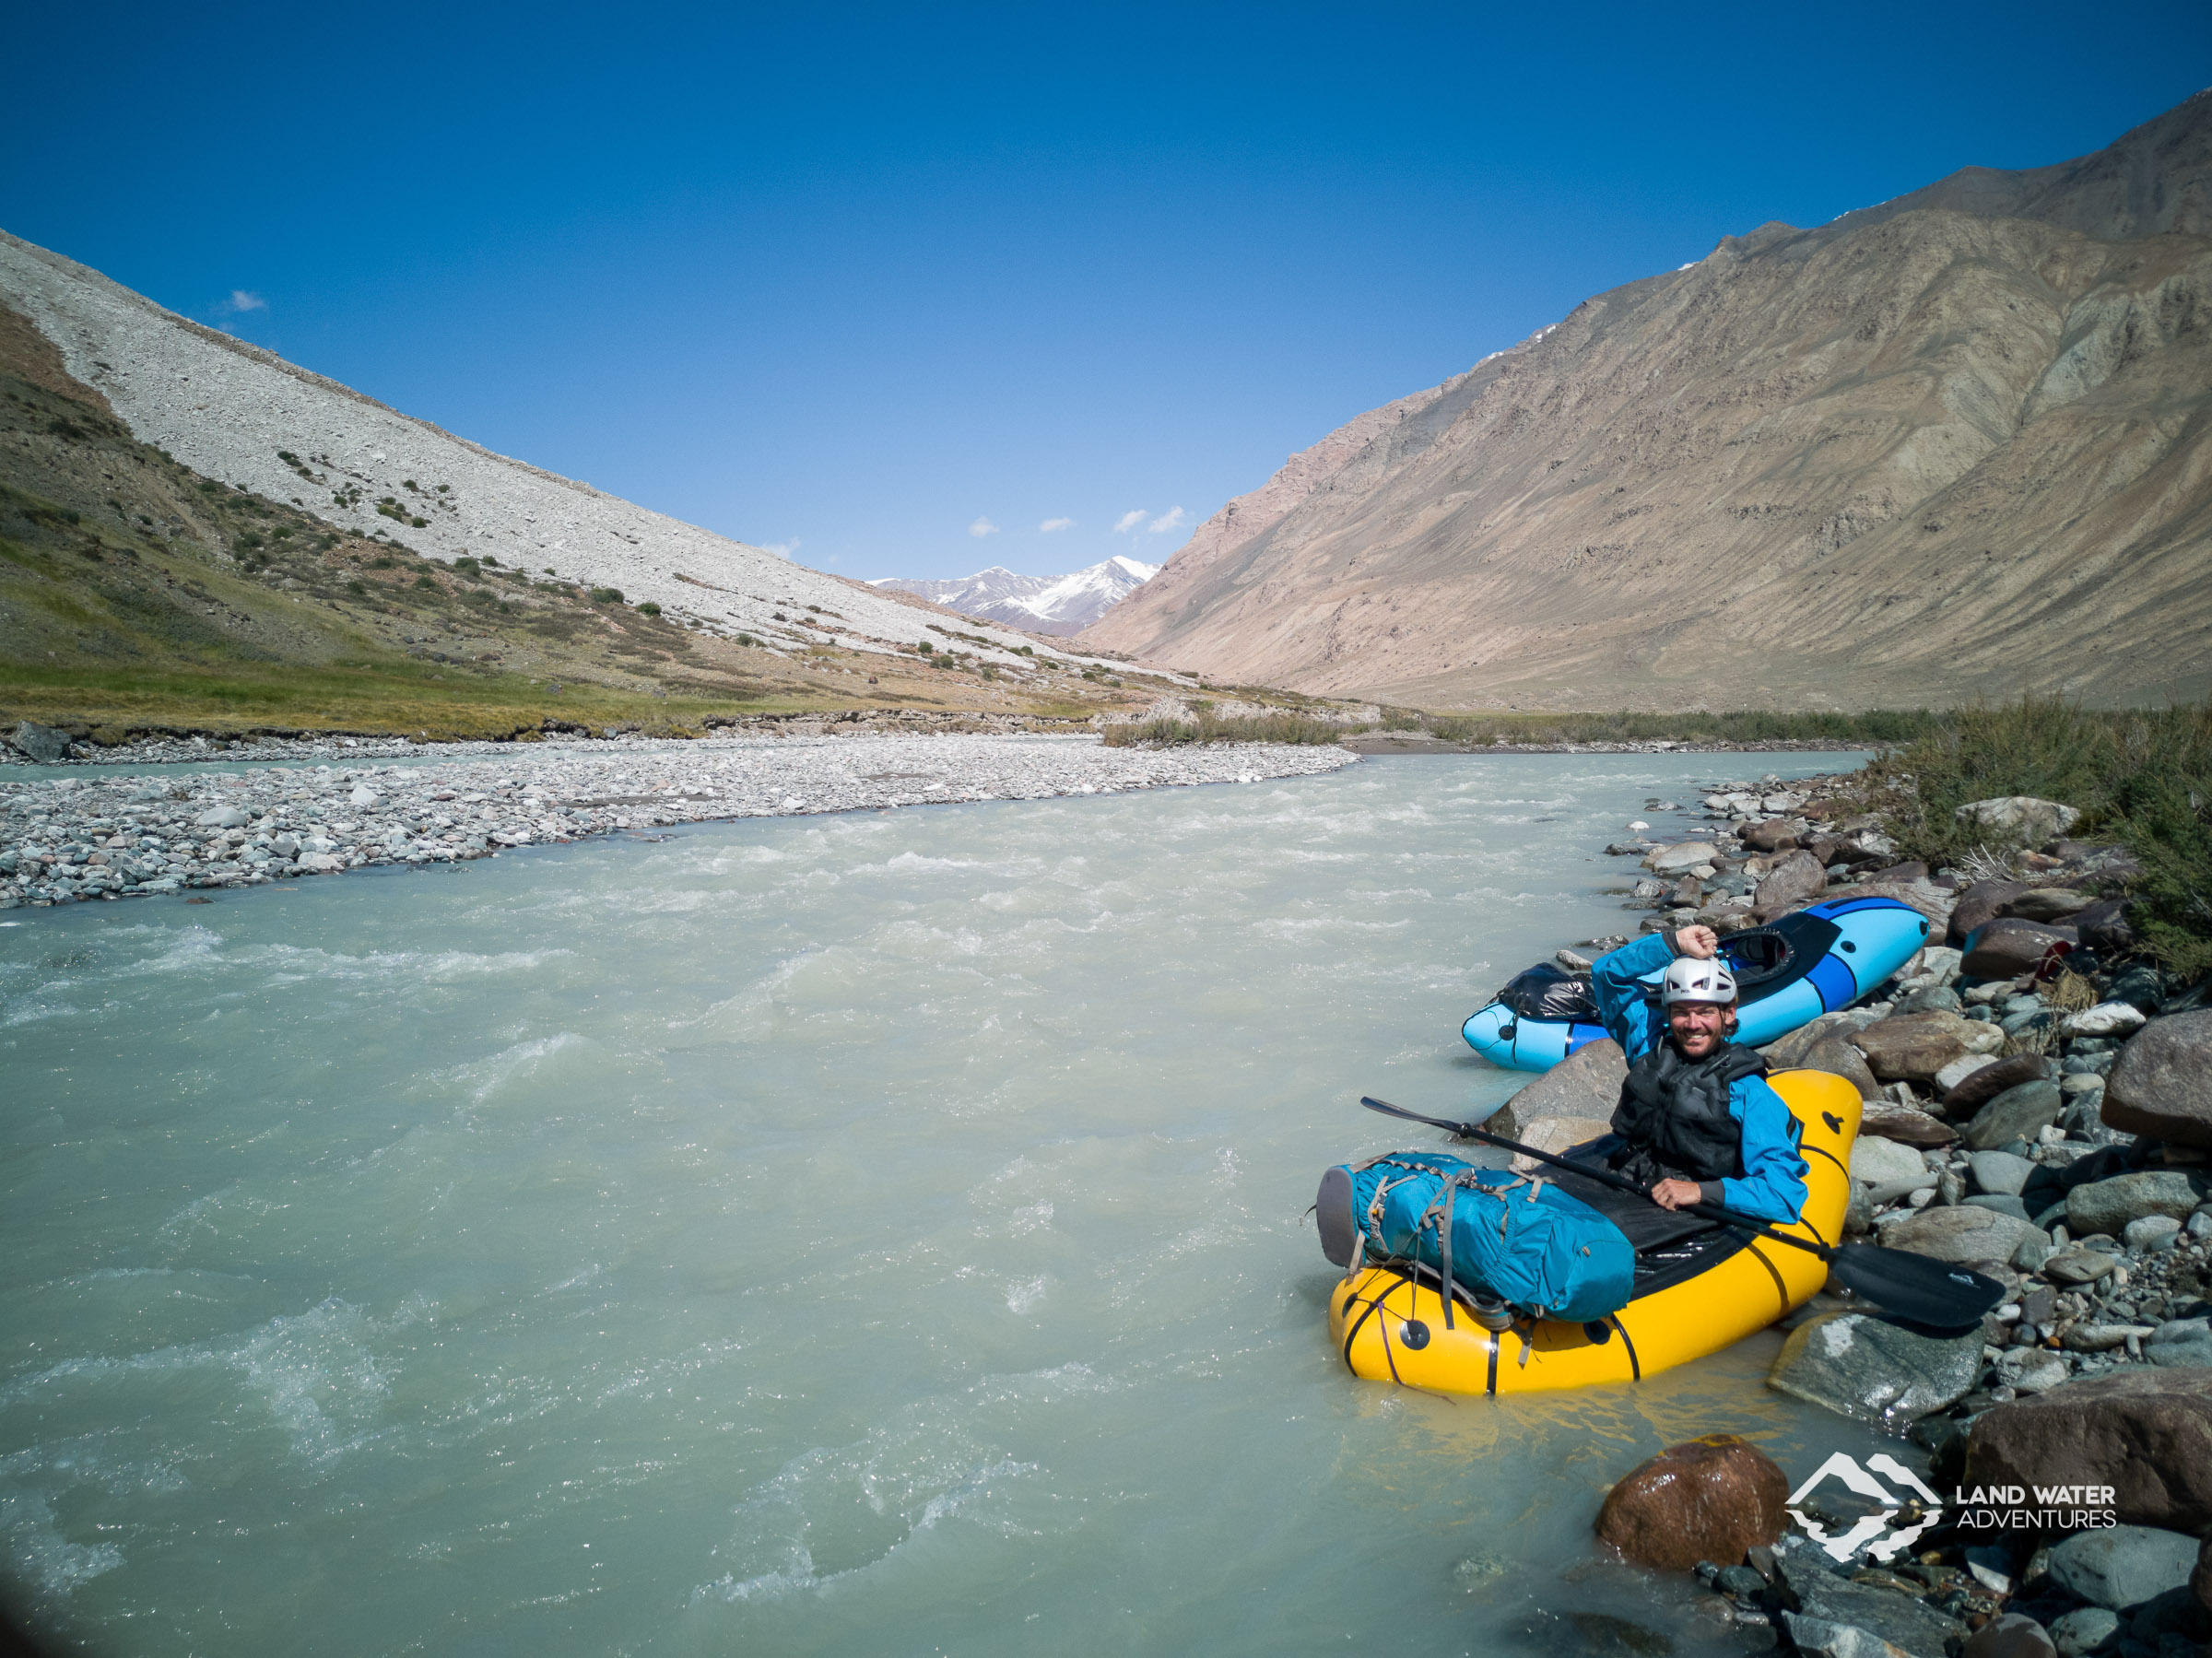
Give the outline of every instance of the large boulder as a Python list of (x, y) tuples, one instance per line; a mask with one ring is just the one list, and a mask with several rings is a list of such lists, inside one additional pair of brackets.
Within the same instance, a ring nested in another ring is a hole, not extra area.
[[(1886, 1589), (1836, 1576), (1825, 1552), (1807, 1548), (1777, 1553), (1775, 1576), (1784, 1628), (1797, 1651), (1827, 1653), (1835, 1658), (1888, 1658), (1894, 1652), (1913, 1658), (1938, 1658), (1967, 1631), (1926, 1602)], [(1852, 1639), (1861, 1632), (1870, 1640)]]
[(1943, 1067), (1969, 1054), (1995, 1052), (2004, 1046), (2004, 1032), (1990, 1023), (1971, 1021), (1945, 1011), (1898, 1016), (1877, 1021), (1852, 1033), (1846, 1040), (1861, 1051), (1873, 1076), (1883, 1080), (1930, 1083)]
[(1765, 918), (1818, 898), (1827, 889), (1826, 867), (1809, 852), (1799, 850), (1778, 863), (1758, 885), (1754, 909)]
[(1606, 1495), (1596, 1522), (1597, 1535), (1636, 1563), (1662, 1570), (1688, 1570), (1701, 1561), (1736, 1563), (1751, 1546), (1773, 1544), (1787, 1524), (1788, 1479), (1770, 1457), (1745, 1440), (1731, 1434), (1713, 1434), (1669, 1448), (1630, 1471)]
[(36, 763), (55, 763), (66, 758), (72, 740), (66, 732), (24, 719), (7, 740), (28, 759)]
[(1794, 850), (1798, 844), (1798, 830), (1802, 826), (1779, 819), (1747, 825), (1742, 832), (1740, 839), (1746, 847), (1759, 853), (1771, 853)]
[(2052, 1546), (2046, 1567), (2055, 1583), (2089, 1604), (2120, 1612), (2140, 1607), (2160, 1595), (2187, 1585), (2201, 1549), (2197, 1537), (2164, 1529), (2124, 1523), (2115, 1526), (2078, 1533)]
[(1981, 834), (1989, 844), (2019, 848), (2032, 848), (2066, 834), (2081, 815), (2077, 809), (2063, 804), (2029, 796), (1995, 797), (1958, 806), (1954, 815), (1957, 820)]
[(1930, 1172), (1918, 1151), (1896, 1141), (1861, 1135), (1853, 1144), (1850, 1157), (1850, 1175), (1854, 1187), (1866, 1187), (1871, 1203), (1877, 1205), (1888, 1204), (1924, 1187), (1934, 1187), (1937, 1177)]
[(1939, 1101), (1946, 1114), (1955, 1119), (1970, 1116), (1989, 1101), (2019, 1084), (2046, 1076), (2050, 1064), (2041, 1055), (2023, 1054), (1994, 1061), (1974, 1070), (1948, 1088)]
[(1770, 1371), (1767, 1383), (1775, 1390), (1846, 1416), (1898, 1428), (1952, 1404), (1972, 1387), (1982, 1369), (1983, 1336), (1980, 1329), (1957, 1338), (1924, 1335), (1862, 1312), (1840, 1312), (1812, 1320), (1791, 1333)]
[(2064, 1113), (2066, 1099), (2059, 1086), (2042, 1077), (2018, 1085), (1983, 1105), (1961, 1132), (1961, 1139), (1971, 1150), (1998, 1149), (2017, 1139), (2033, 1142), (2041, 1127), (2056, 1123)]
[(2035, 1242), (2048, 1248), (2049, 1235), (2027, 1221), (1995, 1210), (1973, 1205), (1929, 1206), (1883, 1229), (1880, 1241), (1887, 1247), (1903, 1249), (1947, 1263), (1968, 1264), (1986, 1261), (2009, 1262), (2023, 1243)]
[(2048, 957), (2062, 944), (2070, 947), (2079, 941), (2075, 928), (2019, 920), (2001, 919), (1986, 923), (1966, 937), (1961, 970), (1965, 977), (1990, 980), (2012, 979), (2038, 970)]
[(1881, 1095), (1881, 1087), (1860, 1049), (1839, 1036), (1829, 1035), (1814, 1042), (1797, 1062), (1798, 1068), (1825, 1072), (1843, 1078), (1855, 1088), (1863, 1099), (1871, 1099)]
[(2153, 1019), (2126, 1041), (2108, 1078), (2101, 1112), (2106, 1126), (2179, 1145), (2212, 1150), (2212, 1010), (2200, 1010)]
[(2212, 1611), (2212, 1536), (2206, 1536), (2201, 1546), (2197, 1562), (2192, 1573), (2190, 1584), (2193, 1593), (2200, 1605), (2208, 1611)]
[(2038, 888), (2026, 890), (2002, 907), (1998, 916), (2046, 923), (2068, 922), (2095, 902), (2094, 896), (2077, 889), (2065, 888)]
[(2071, 1381), (2036, 1396), (1995, 1406), (1975, 1417), (1969, 1438), (1963, 1485), (2089, 1483), (2112, 1487), (2119, 1522), (2196, 1533), (2212, 1524), (2212, 1370), (2129, 1368), (2090, 1379)]
[(1618, 1103), (1620, 1088), (1626, 1076), (1625, 1054), (1618, 1042), (1607, 1037), (1583, 1045), (1559, 1064), (1518, 1090), (1484, 1125), (1510, 1138), (1525, 1139), (1524, 1128), (1535, 1122), (1554, 1119), (1589, 1119), (1608, 1121)]
[(2004, 1613), (1995, 1617), (1970, 1637), (1960, 1650), (1960, 1658), (2058, 1658), (2058, 1650), (2052, 1636), (2035, 1619), (2020, 1613)]
[(1985, 879), (1972, 882), (1956, 894), (1949, 922), (1949, 943), (1955, 946), (1962, 945), (1967, 936), (1997, 917), (2004, 906), (2030, 889), (2024, 882)]
[(2184, 1220), (2205, 1201), (2212, 1183), (2205, 1175), (2176, 1170), (2136, 1171), (2075, 1186), (2066, 1196), (2066, 1225), (2077, 1237), (2102, 1232), (2117, 1239), (2131, 1221), (2155, 1215)]

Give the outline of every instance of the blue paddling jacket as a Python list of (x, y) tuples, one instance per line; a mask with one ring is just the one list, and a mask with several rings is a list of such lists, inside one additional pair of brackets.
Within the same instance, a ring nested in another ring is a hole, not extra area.
[[(1806, 1199), (1806, 1164), (1797, 1152), (1799, 1125), (1779, 1095), (1760, 1076), (1738, 1077), (1730, 1086), (1727, 1109), (1740, 1130), (1740, 1176), (1700, 1182), (1702, 1198), (1780, 1225), (1795, 1222)], [(1631, 1065), (1669, 1039), (1665, 1011), (1646, 1001), (1642, 975), (1665, 969), (1676, 956), (1671, 933), (1648, 935), (1602, 957), (1593, 966), (1593, 986), (1601, 1018)]]

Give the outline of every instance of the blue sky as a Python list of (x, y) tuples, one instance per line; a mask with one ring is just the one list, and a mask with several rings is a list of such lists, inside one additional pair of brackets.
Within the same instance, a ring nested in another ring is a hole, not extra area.
[(191, 314), (493, 448), (842, 574), (951, 576), (991, 563), (1051, 574), (1119, 552), (1158, 562), (1218, 507), (1359, 411), (1433, 383), (1558, 318), (1588, 294), (1703, 255), (1718, 239), (1774, 218), (1806, 226), (1921, 185), (1963, 164), (2036, 166), (2089, 151), (2212, 81), (2212, 6), (2114, 1), (2084, 6), (1088, 7), (45, 7), (15, 16), (0, 225)]

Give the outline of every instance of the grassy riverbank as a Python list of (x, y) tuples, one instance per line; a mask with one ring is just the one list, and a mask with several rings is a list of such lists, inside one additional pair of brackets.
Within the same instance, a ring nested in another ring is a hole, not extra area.
[(1957, 863), (1972, 852), (1980, 837), (1954, 816), (1959, 805), (2010, 794), (2057, 800), (2082, 812), (2074, 838), (2114, 841), (2129, 847), (2144, 866), (2130, 917), (2152, 955), (2188, 979), (2212, 971), (2212, 703), (2154, 711), (2097, 711), (2031, 699), (2003, 708), (1963, 710), (1942, 715), (1936, 729), (1877, 758), (1866, 770), (1867, 803), (1888, 816), (1903, 848), (1931, 863)]
[(1876, 711), (1859, 713), (1812, 712), (1559, 713), (1456, 714), (1391, 709), (1373, 721), (1347, 724), (1296, 711), (1222, 718), (1200, 708), (1188, 719), (1156, 719), (1107, 727), (1104, 740), (1111, 746), (1134, 747), (1224, 741), (1307, 744), (1336, 742), (1347, 736), (1379, 732), (1424, 735), (1450, 742), (1480, 745), (1548, 746), (1573, 743), (1673, 741), (1686, 743), (1828, 742), (1853, 746), (1901, 743), (1938, 732), (1952, 716), (1924, 711)]

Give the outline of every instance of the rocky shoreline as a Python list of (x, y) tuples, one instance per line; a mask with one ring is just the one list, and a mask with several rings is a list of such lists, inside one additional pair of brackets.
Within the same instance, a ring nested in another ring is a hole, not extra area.
[[(1882, 818), (1855, 811), (1849, 777), (1782, 781), (1716, 783), (1703, 796), (1707, 832), (1662, 844), (1637, 820), (1606, 852), (1638, 860), (1642, 931), (1700, 923), (1736, 932), (1835, 896), (1884, 893), (1928, 916), (1933, 941), (1869, 997), (1763, 1048), (1771, 1066), (1822, 1069), (1851, 1081), (1865, 1101), (1846, 1233), (1996, 1277), (2007, 1297), (1975, 1331), (1935, 1332), (1900, 1324), (1825, 1293), (1797, 1314), (1768, 1380), (1776, 1390), (1902, 1435), (1924, 1454), (1936, 1502), (1898, 1486), (1895, 1524), (1928, 1521), (1912, 1546), (1879, 1556), (1817, 1547), (1796, 1514), (1846, 1532), (1821, 1506), (1848, 1489), (1781, 1499), (1793, 1482), (1752, 1446), (1720, 1436), (1675, 1448), (1616, 1485), (1599, 1531), (1632, 1559), (1700, 1575), (1717, 1621), (1774, 1629), (1783, 1650), (1828, 1658), (1892, 1653), (2146, 1658), (2203, 1653), (2212, 1623), (2212, 985), (2179, 983), (2136, 952), (2125, 896), (2141, 871), (2124, 849), (2066, 839), (2078, 814), (2064, 804), (2013, 796), (1960, 808), (1983, 839), (1970, 869), (1903, 863)], [(1625, 1068), (1618, 1045), (1592, 1043), (1512, 1097), (1499, 1119), (1509, 1134), (1556, 1148), (1602, 1131)], [(2060, 1486), (2077, 1494), (2069, 1509), (2040, 1500)], [(1560, 965), (1586, 969), (1587, 955), (1562, 948)]]
[[(250, 887), (372, 866), (435, 866), (495, 855), (501, 850), (745, 817), (808, 815), (962, 802), (1039, 799), (1315, 775), (1358, 761), (1338, 748), (1243, 744), (1155, 750), (1104, 747), (1094, 736), (894, 734), (856, 729), (853, 735), (728, 735), (707, 741), (621, 739), (576, 745), (439, 745), (433, 764), (363, 764), (384, 757), (340, 747), (341, 762), (147, 776), (88, 766), (66, 777), (0, 782), (0, 910)], [(418, 759), (431, 750), (418, 744), (400, 751)], [(330, 747), (286, 758), (316, 758)]]

